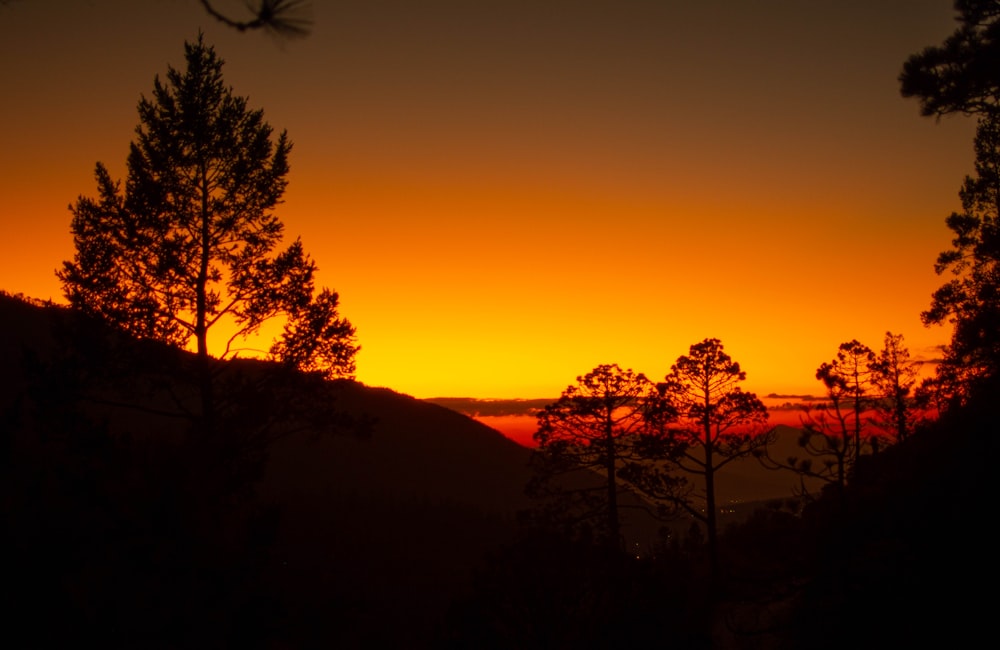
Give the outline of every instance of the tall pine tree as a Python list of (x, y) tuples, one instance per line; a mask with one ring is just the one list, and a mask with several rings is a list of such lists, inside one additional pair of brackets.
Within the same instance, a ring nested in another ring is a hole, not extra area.
[[(186, 68), (182, 71), (169, 67), (165, 81), (155, 78), (152, 98), (142, 97), (138, 106), (140, 121), (129, 152), (124, 192), (101, 162), (96, 167), (98, 199), (81, 196), (70, 208), (76, 254), (57, 273), (70, 304), (132, 335), (186, 347), (193, 342), (201, 366), (203, 413), (211, 413), (210, 358), (228, 356), (234, 340), (256, 334), (264, 322), (281, 315), (289, 319), (285, 331), (292, 341), (278, 341), (271, 353), (296, 352), (285, 356), (290, 363), (334, 375), (349, 375), (354, 371), (355, 329), (337, 313), (337, 294), (325, 289), (314, 298), (315, 263), (307, 256), (299, 239), (280, 250), (284, 227), (273, 212), (287, 187), (288, 155), (292, 146), (285, 131), (275, 137), (261, 110), (253, 110), (222, 81), (223, 62), (200, 35), (195, 43), (185, 43)], [(229, 336), (222, 350), (210, 355), (209, 332), (215, 328)], [(300, 341), (305, 330), (316, 333), (308, 342)]]

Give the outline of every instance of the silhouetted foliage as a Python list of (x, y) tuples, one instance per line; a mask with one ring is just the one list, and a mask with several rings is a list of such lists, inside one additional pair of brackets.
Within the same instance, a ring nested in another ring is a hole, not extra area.
[(311, 4), (305, 0), (246, 0), (245, 7), (250, 13), (250, 18), (238, 19), (217, 9), (215, 3), (208, 0), (199, 0), (206, 12), (220, 22), (241, 32), (251, 30), (263, 30), (282, 37), (300, 37), (308, 34), (311, 22), (304, 14)]
[(907, 58), (899, 78), (902, 97), (917, 97), (923, 115), (939, 117), (950, 113), (987, 114), (996, 111), (1000, 102), (1000, 77), (996, 74), (1000, 65), (1000, 4), (995, 0), (955, 0), (954, 5), (960, 27), (939, 46), (930, 46)]
[(913, 394), (917, 384), (921, 362), (911, 360), (909, 351), (904, 344), (904, 336), (886, 332), (882, 348), (871, 367), (873, 371), (873, 387), (877, 393), (874, 403), (875, 415), (874, 422), (886, 439), (892, 442), (899, 442), (906, 439), (913, 431), (919, 420), (920, 414)]
[(908, 58), (899, 77), (902, 96), (919, 99), (922, 114), (940, 116), (952, 113), (977, 115), (979, 120), (975, 139), (976, 175), (967, 177), (960, 192), (962, 211), (951, 214), (945, 222), (954, 233), (953, 248), (940, 254), (934, 267), (939, 274), (949, 271), (955, 276), (934, 293), (931, 307), (921, 315), (925, 324), (952, 323), (954, 327), (951, 343), (935, 377), (923, 383), (917, 397), (943, 411), (961, 406), (968, 398), (972, 385), (996, 374), (1000, 366), (1000, 345), (997, 333), (1000, 326), (1000, 293), (997, 267), (1000, 251), (997, 221), (1000, 203), (1000, 179), (998, 147), (1000, 143), (1000, 78), (1000, 4), (995, 0), (955, 0), (954, 5), (960, 27), (939, 46), (928, 47)]
[(1000, 373), (1000, 245), (1000, 125), (1000, 112), (990, 112), (980, 117), (975, 140), (975, 176), (967, 176), (959, 194), (962, 202), (962, 212), (951, 214), (945, 223), (954, 234), (951, 249), (940, 254), (934, 267), (938, 274), (951, 273), (952, 279), (934, 292), (931, 307), (921, 315), (925, 325), (951, 323), (954, 327), (951, 340), (944, 357), (945, 372), (953, 375), (961, 396), (962, 386)]
[(704, 491), (694, 500), (690, 494), (678, 495), (656, 488), (646, 492), (672, 506), (680, 507), (706, 526), (710, 561), (715, 576), (718, 571), (716, 479), (717, 472), (730, 463), (747, 457), (766, 442), (767, 436), (764, 426), (768, 418), (767, 408), (754, 394), (743, 391), (739, 384), (746, 379), (746, 373), (725, 351), (720, 339), (710, 338), (690, 346), (689, 353), (678, 358), (663, 381), (656, 386), (661, 407), (677, 417), (657, 423), (665, 439), (680, 445), (684, 451), (676, 460), (676, 468), (699, 479)]
[(534, 514), (544, 520), (558, 522), (577, 532), (587, 531), (613, 548), (621, 548), (621, 513), (625, 486), (644, 472), (650, 460), (671, 455), (672, 449), (658, 443), (646, 413), (652, 402), (653, 385), (643, 374), (623, 369), (614, 364), (605, 364), (578, 378), (576, 385), (569, 386), (557, 401), (550, 404), (538, 415), (538, 429), (534, 436), (537, 446), (531, 457), (536, 475), (527, 488), (529, 495), (540, 500)]
[(879, 447), (873, 433), (867, 430), (863, 415), (873, 402), (876, 356), (870, 348), (855, 339), (840, 345), (836, 356), (832, 361), (821, 364), (816, 373), (816, 378), (823, 383), (833, 408), (835, 424), (823, 417), (824, 422), (818, 422), (819, 418), (806, 418), (805, 427), (820, 432), (829, 432), (831, 424), (837, 429), (836, 433), (842, 438), (847, 463), (854, 463), (866, 447), (874, 451)]
[(944, 413), (952, 409), (960, 408), (967, 398), (970, 378), (964, 373), (965, 369), (957, 364), (945, 363), (950, 353), (946, 346), (942, 351), (944, 355), (937, 365), (933, 376), (924, 378), (914, 391), (915, 402), (921, 407), (937, 413)]
[(860, 459), (907, 439), (914, 431), (923, 410), (911, 393), (917, 381), (918, 363), (911, 361), (902, 336), (886, 332), (882, 350), (877, 354), (856, 339), (842, 343), (835, 358), (819, 366), (815, 376), (825, 386), (827, 402), (804, 408), (798, 444), (803, 453), (780, 457), (766, 446), (755, 454), (766, 468), (794, 471), (801, 478), (795, 496), (809, 501), (817, 497), (806, 488), (810, 479), (814, 479), (838, 498), (842, 497), (853, 471)]
[(325, 289), (314, 297), (315, 263), (306, 255), (299, 239), (276, 253), (285, 227), (271, 211), (280, 201), (287, 183), (289, 142), (284, 131), (273, 142), (271, 127), (264, 121), (262, 111), (248, 109), (246, 98), (237, 97), (222, 82), (222, 61), (200, 35), (196, 43), (185, 43), (186, 70), (168, 69), (165, 83), (155, 78), (153, 97), (139, 101), (140, 124), (128, 158), (128, 176), (123, 193), (101, 162), (96, 167), (99, 199), (80, 197), (72, 208), (75, 257), (57, 272), (71, 305), (132, 335), (183, 346), (193, 339), (199, 357), (203, 413), (213, 412), (209, 356), (209, 331), (233, 327), (220, 357), (229, 356), (233, 340), (257, 333), (264, 322), (284, 314), (292, 320), (274, 351), (299, 368), (320, 369), (330, 376), (348, 376), (354, 371), (354, 328), (337, 314), (337, 294)]
[[(842, 495), (853, 467), (861, 455), (876, 452), (879, 447), (879, 434), (866, 418), (865, 414), (875, 401), (874, 386), (877, 358), (870, 348), (856, 340), (841, 343), (834, 359), (819, 366), (815, 375), (824, 385), (828, 402), (805, 408), (799, 445), (805, 455), (776, 458), (765, 448), (755, 455), (765, 466), (775, 469), (787, 469), (798, 473), (803, 479), (807, 477), (821, 480), (824, 486)], [(814, 499), (806, 488), (806, 482), (802, 479), (797, 496)]]
[(331, 379), (353, 376), (355, 368), (355, 357), (358, 347), (355, 343), (355, 328), (344, 318), (339, 316), (337, 309), (339, 299), (337, 294), (324, 288), (312, 302), (293, 312), (289, 321), (285, 326), (283, 337), (272, 346), (269, 356), (290, 366), (304, 371), (315, 372)]

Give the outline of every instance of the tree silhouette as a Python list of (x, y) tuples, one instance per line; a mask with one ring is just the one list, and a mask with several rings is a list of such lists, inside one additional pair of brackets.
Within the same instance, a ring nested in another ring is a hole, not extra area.
[(251, 30), (264, 30), (285, 37), (295, 37), (307, 35), (309, 31), (310, 20), (303, 16), (303, 11), (309, 7), (307, 0), (256, 0), (252, 3), (248, 0), (245, 5), (252, 15), (249, 19), (236, 19), (218, 10), (211, 0), (198, 0), (208, 14), (220, 22), (241, 32)]
[[(261, 111), (248, 108), (246, 98), (234, 96), (222, 79), (223, 62), (200, 34), (196, 43), (185, 43), (186, 70), (180, 71), (169, 66), (165, 82), (155, 78), (152, 100), (143, 96), (138, 105), (140, 121), (127, 161), (128, 172), (124, 192), (100, 162), (95, 166), (99, 199), (80, 197), (70, 209), (76, 255), (57, 272), (68, 301), (75, 307), (130, 334), (183, 346), (194, 340), (199, 366), (203, 415), (208, 419), (213, 412), (209, 332), (223, 322), (233, 329), (219, 357), (230, 356), (234, 340), (257, 333), (264, 322), (283, 315), (293, 319), (284, 339), (272, 351), (305, 368), (322, 367), (328, 375), (348, 375), (353, 372), (354, 328), (337, 315), (337, 294), (324, 289), (314, 300), (315, 264), (305, 253), (299, 240), (276, 252), (285, 227), (272, 212), (285, 190), (291, 144), (283, 131), (275, 141)], [(307, 331), (320, 337), (307, 344), (302, 340)]]
[(886, 332), (882, 349), (871, 367), (873, 371), (873, 384), (877, 394), (874, 406), (876, 413), (875, 422), (885, 436), (895, 442), (903, 441), (911, 434), (916, 425), (917, 413), (913, 392), (917, 382), (921, 363), (911, 360), (909, 350), (904, 346), (904, 336)]
[(919, 398), (945, 410), (966, 404), (970, 392), (990, 376), (996, 376), (1000, 360), (1000, 342), (997, 335), (1000, 319), (1000, 294), (997, 262), (1000, 257), (1000, 239), (997, 232), (997, 220), (1000, 215), (1000, 168), (998, 115), (1000, 111), (1000, 6), (995, 0), (955, 0), (954, 5), (960, 27), (939, 46), (927, 47), (907, 59), (899, 78), (901, 95), (919, 99), (922, 114), (937, 117), (953, 113), (977, 115), (979, 119), (975, 138), (976, 176), (966, 178), (960, 193), (962, 212), (952, 214), (945, 222), (955, 235), (952, 249), (940, 254), (934, 267), (939, 274), (949, 271), (956, 276), (934, 293), (931, 307), (921, 315), (925, 324), (954, 324), (951, 344), (945, 350), (944, 362), (938, 366), (935, 377), (924, 382), (917, 391)]
[[(217, 3), (210, 0), (198, 0), (205, 12), (210, 16), (225, 25), (241, 32), (258, 30), (268, 32), (282, 38), (301, 37), (309, 34), (311, 21), (307, 16), (311, 3), (306, 0), (245, 0), (244, 6), (249, 15), (245, 18), (236, 18), (231, 14), (225, 13), (217, 8)], [(0, 0), (0, 8), (9, 5), (17, 0)]]
[(283, 337), (274, 343), (270, 351), (270, 357), (304, 371), (315, 372), (329, 379), (352, 376), (355, 369), (355, 354), (359, 348), (354, 343), (355, 329), (346, 319), (339, 316), (337, 310), (339, 299), (338, 294), (325, 288), (310, 303), (295, 311), (284, 327)]
[[(836, 417), (846, 453), (846, 458), (849, 463), (854, 463), (862, 453), (863, 445), (868, 441), (876, 450), (878, 445), (873, 436), (867, 434), (863, 415), (873, 402), (876, 356), (870, 348), (855, 339), (840, 345), (836, 356), (831, 362), (821, 364), (816, 373), (816, 378), (823, 383), (832, 402), (836, 405)], [(810, 429), (811, 422), (807, 420), (805, 428)]]
[(957, 364), (947, 362), (950, 356), (950, 348), (943, 346), (944, 358), (935, 368), (934, 375), (923, 379), (914, 391), (914, 401), (919, 407), (938, 414), (943, 414), (960, 407), (966, 402), (970, 377), (967, 374), (966, 369)]
[(996, 74), (1000, 61), (1000, 6), (996, 0), (955, 0), (954, 7), (958, 14), (959, 28), (939, 46), (927, 47), (907, 59), (899, 78), (902, 97), (918, 98), (922, 115), (939, 117), (950, 113), (983, 114), (996, 111), (1000, 98), (1000, 77)]
[(861, 456), (877, 452), (881, 438), (866, 415), (876, 401), (876, 376), (879, 369), (877, 355), (868, 347), (855, 339), (841, 344), (833, 361), (820, 364), (815, 377), (825, 385), (828, 402), (814, 407), (807, 407), (802, 418), (802, 431), (798, 443), (806, 455), (775, 459), (765, 447), (755, 455), (768, 468), (790, 470), (799, 474), (802, 479), (796, 496), (814, 499), (806, 487), (805, 478), (818, 479), (824, 487), (835, 491), (838, 499), (842, 499), (852, 469)]
[(545, 407), (538, 416), (539, 427), (534, 436), (537, 446), (531, 458), (536, 474), (528, 487), (529, 496), (543, 500), (540, 509), (544, 516), (559, 519), (572, 530), (583, 530), (596, 533), (609, 547), (621, 548), (621, 531), (622, 487), (645, 471), (644, 466), (652, 457), (667, 453), (653, 438), (646, 412), (653, 395), (653, 385), (643, 374), (621, 369), (616, 363), (598, 366), (564, 391), (559, 399)]
[(677, 457), (677, 466), (681, 471), (700, 478), (704, 486), (703, 501), (704, 509), (687, 497), (677, 499), (667, 494), (656, 493), (657, 497), (680, 506), (706, 526), (710, 564), (714, 581), (719, 578), (718, 549), (716, 475), (725, 465), (750, 455), (767, 441), (767, 433), (762, 429), (768, 418), (767, 409), (755, 394), (743, 391), (738, 384), (746, 379), (746, 372), (725, 352), (720, 339), (709, 338), (690, 346), (689, 354), (678, 358), (663, 382), (657, 384), (658, 394), (668, 410), (676, 415), (676, 420), (664, 423), (666, 437), (682, 445), (685, 452)]
[(921, 315), (925, 325), (951, 323), (954, 327), (950, 344), (946, 352), (945, 361), (966, 385), (989, 375), (997, 375), (1000, 370), (1000, 276), (1000, 150), (1000, 112), (989, 112), (980, 116), (975, 138), (975, 176), (967, 176), (960, 192), (962, 211), (951, 214), (945, 222), (954, 235), (951, 249), (940, 254), (934, 267), (938, 274), (950, 273), (953, 277), (933, 294), (931, 307)]

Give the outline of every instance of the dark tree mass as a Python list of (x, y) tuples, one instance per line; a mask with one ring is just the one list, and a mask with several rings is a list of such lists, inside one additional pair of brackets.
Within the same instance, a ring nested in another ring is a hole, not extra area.
[(863, 458), (889, 446), (904, 441), (927, 416), (912, 393), (917, 380), (918, 363), (911, 361), (902, 336), (886, 332), (883, 349), (877, 354), (866, 345), (856, 340), (842, 342), (833, 361), (821, 363), (815, 376), (824, 385), (826, 401), (803, 409), (797, 454), (785, 457), (777, 457), (766, 447), (755, 454), (766, 466), (793, 471), (801, 476), (800, 488), (796, 492), (800, 498), (814, 499), (807, 488), (808, 479), (812, 479), (828, 491), (842, 496), (857, 463)]
[(951, 113), (981, 114), (996, 110), (1000, 99), (1000, 76), (997, 72), (1000, 67), (1000, 5), (994, 0), (955, 0), (954, 5), (960, 27), (940, 45), (927, 47), (907, 59), (899, 78), (902, 96), (916, 98), (920, 103), (922, 115), (939, 117)]
[(185, 69), (169, 68), (165, 80), (155, 78), (152, 96), (141, 98), (138, 107), (140, 122), (127, 159), (128, 174), (124, 187), (112, 180), (104, 164), (97, 163), (98, 199), (81, 196), (71, 208), (75, 255), (57, 274), (71, 305), (130, 334), (182, 346), (193, 341), (204, 368), (210, 355), (209, 333), (228, 328), (215, 356), (228, 357), (236, 340), (257, 333), (264, 322), (281, 315), (289, 320), (284, 339), (275, 343), (272, 353), (301, 368), (320, 370), (331, 376), (349, 376), (354, 372), (355, 329), (338, 314), (338, 294), (327, 289), (314, 293), (315, 266), (298, 239), (281, 249), (284, 226), (273, 212), (286, 189), (291, 144), (284, 132), (275, 137), (261, 110), (250, 109), (246, 98), (234, 95), (222, 78), (223, 62), (200, 35), (197, 42), (185, 44)]
[[(654, 386), (643, 374), (611, 364), (603, 364), (577, 379), (577, 383), (568, 387), (559, 399), (543, 409), (538, 416), (538, 429), (534, 436), (538, 446), (531, 460), (537, 476), (528, 486), (528, 493), (540, 501), (539, 512), (552, 523), (558, 522), (565, 530), (592, 536), (614, 549), (623, 548), (622, 523), (628, 493), (651, 461), (667, 458), (678, 451), (676, 444), (670, 448), (658, 443), (648, 412), (653, 403)], [(675, 479), (668, 484), (671, 489), (682, 490), (683, 484)]]
[(924, 324), (951, 323), (954, 327), (951, 343), (934, 379), (921, 387), (920, 394), (943, 409), (965, 402), (972, 388), (986, 378), (995, 377), (1000, 369), (1000, 346), (997, 333), (1000, 328), (1000, 292), (998, 219), (1000, 215), (1000, 126), (1000, 3), (995, 0), (954, 0), (959, 28), (939, 46), (930, 46), (908, 58), (899, 77), (901, 95), (919, 100), (922, 114), (938, 116), (959, 113), (977, 116), (978, 124), (975, 140), (975, 175), (967, 177), (960, 191), (962, 210), (949, 216), (945, 222), (954, 235), (951, 249), (940, 254), (934, 267), (939, 274), (950, 273), (953, 277), (934, 293), (930, 308), (921, 314)]
[(975, 175), (967, 177), (960, 192), (963, 211), (952, 213), (945, 222), (953, 234), (952, 248), (940, 254), (935, 265), (936, 272), (950, 276), (949, 280), (933, 294), (932, 305), (922, 315), (924, 322), (930, 324), (952, 323), (954, 328), (946, 360), (950, 372), (964, 384), (984, 375), (996, 375), (1000, 370), (1000, 341), (997, 336), (1000, 326), (1000, 111), (991, 111), (980, 116), (975, 138)]
[(677, 466), (681, 472), (698, 477), (703, 487), (703, 501), (693, 502), (687, 500), (680, 503), (692, 517), (704, 523), (707, 531), (710, 562), (714, 573), (718, 572), (718, 537), (716, 484), (718, 473), (726, 466), (749, 456), (768, 440), (764, 425), (768, 418), (767, 409), (756, 395), (742, 390), (740, 385), (746, 378), (746, 372), (730, 356), (719, 339), (709, 338), (690, 346), (689, 353), (678, 358), (662, 382), (656, 385), (659, 395), (677, 419), (666, 424), (666, 437), (683, 445), (684, 453), (678, 457)]

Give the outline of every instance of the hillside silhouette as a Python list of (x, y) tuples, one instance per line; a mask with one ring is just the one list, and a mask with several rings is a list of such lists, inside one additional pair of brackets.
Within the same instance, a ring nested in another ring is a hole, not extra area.
[[(109, 645), (145, 644), (175, 637), (176, 646), (190, 647), (190, 634), (230, 638), (232, 620), (221, 628), (206, 618), (242, 620), (257, 634), (308, 644), (323, 639), (353, 647), (374, 647), (395, 637), (416, 640), (427, 634), (485, 553), (513, 538), (516, 512), (525, 506), (528, 451), (487, 426), (447, 409), (393, 392), (348, 381), (325, 382), (320, 396), (348, 418), (341, 432), (302, 428), (268, 438), (267, 447), (241, 470), (251, 476), (238, 486), (239, 497), (191, 479), (184, 437), (185, 417), (170, 413), (166, 387), (138, 392), (139, 377), (168, 374), (189, 355), (154, 344), (135, 344), (129, 367), (109, 376), (99, 366), (111, 362), (88, 337), (99, 338), (70, 309), (2, 296), (0, 300), (0, 407), (3, 429), (4, 510), (6, 558), (20, 558), (5, 589), (8, 615), (26, 630), (52, 613), (75, 613), (74, 630), (44, 629), (42, 644), (111, 629)], [(199, 612), (189, 593), (204, 580), (201, 590), (252, 590), (248, 597), (231, 594), (233, 612)], [(200, 554), (253, 543), (260, 545), (253, 559)], [(228, 364), (250, 374), (270, 371), (264, 362), (238, 361)], [(69, 385), (88, 372), (103, 379), (99, 389)], [(227, 514), (214, 522), (198, 522), (188, 509)], [(175, 574), (199, 568), (206, 572), (186, 582)]]
[[(183, 371), (190, 355), (158, 344), (138, 343), (82, 320), (70, 309), (0, 296), (0, 385), (5, 579), (3, 597), (8, 639), (34, 639), (24, 647), (49, 647), (81, 639), (98, 639), (104, 647), (553, 647), (572, 640), (576, 647), (599, 647), (612, 641), (672, 640), (688, 648), (885, 648), (932, 642), (965, 645), (988, 629), (988, 595), (996, 574), (987, 522), (994, 505), (993, 469), (997, 451), (991, 388), (984, 388), (968, 405), (859, 464), (843, 502), (823, 496), (800, 511), (787, 510), (779, 498), (750, 503), (734, 517), (721, 517), (726, 589), (714, 600), (707, 597), (697, 540), (683, 538), (687, 522), (673, 522), (674, 535), (656, 544), (657, 521), (633, 519), (628, 533), (642, 539), (642, 559), (610, 558), (577, 543), (528, 534), (519, 525), (531, 451), (466, 416), (409, 396), (344, 380), (317, 383), (264, 362), (237, 360), (225, 363), (219, 380), (246, 393), (238, 431), (270, 431), (258, 448), (225, 438), (218, 448), (185, 434)], [(753, 460), (745, 460), (727, 477), (725, 493), (761, 490)], [(331, 426), (306, 426), (286, 409), (291, 404)], [(765, 494), (779, 493), (786, 479), (778, 472)], [(274, 419), (277, 429), (257, 426)]]
[[(320, 425), (311, 427), (309, 418), (245, 445), (238, 443), (220, 452), (191, 439), (186, 399), (196, 403), (197, 388), (183, 384), (193, 355), (155, 342), (131, 340), (65, 307), (0, 294), (0, 410), (3, 432), (4, 517), (12, 533), (5, 541), (8, 558), (20, 558), (6, 587), (6, 604), (25, 632), (54, 611), (71, 617), (73, 628), (41, 627), (46, 645), (111, 629), (110, 646), (161, 643), (190, 648), (192, 639), (277, 639), (303, 648), (326, 642), (353, 648), (402, 643), (413, 648), (436, 636), (453, 599), (469, 590), (475, 568), (517, 536), (517, 514), (526, 508), (530, 450), (464, 414), (396, 392), (345, 380), (302, 383), (305, 410), (319, 408)], [(237, 359), (220, 363), (220, 383), (249, 393), (250, 417), (260, 421), (294, 417), (288, 406), (303, 397), (289, 392), (303, 375), (263, 361)], [(628, 529), (635, 546), (649, 547), (660, 524), (645, 516)], [(206, 602), (190, 596), (204, 591)]]

